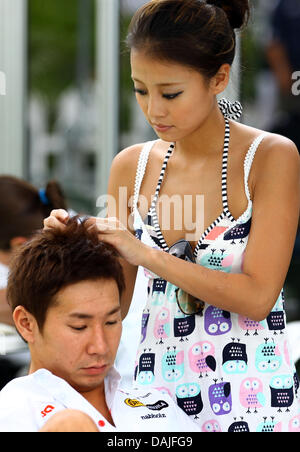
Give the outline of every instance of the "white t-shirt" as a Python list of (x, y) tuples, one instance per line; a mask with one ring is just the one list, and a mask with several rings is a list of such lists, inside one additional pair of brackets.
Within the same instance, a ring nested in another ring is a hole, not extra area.
[(169, 396), (156, 390), (151, 391), (138, 389), (128, 392), (119, 388), (120, 376), (116, 370), (112, 368), (105, 380), (105, 392), (107, 404), (110, 411), (116, 427), (112, 426), (90, 403), (64, 380), (54, 375), (47, 370), (41, 369), (30, 375), (15, 379), (6, 385), (0, 393), (0, 432), (37, 432), (53, 414), (67, 408), (80, 410), (92, 418), (101, 432), (199, 432), (199, 428), (175, 403)]
[(0, 264), (0, 290), (5, 289), (7, 285), (7, 283), (9, 272), (9, 268), (1, 263)]

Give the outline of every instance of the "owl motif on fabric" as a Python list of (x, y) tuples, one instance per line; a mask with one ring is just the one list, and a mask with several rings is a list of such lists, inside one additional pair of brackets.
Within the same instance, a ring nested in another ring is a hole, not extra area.
[(183, 342), (185, 336), (185, 340), (188, 341), (188, 336), (192, 334), (195, 328), (195, 315), (185, 315), (177, 306), (176, 312), (174, 318), (174, 336), (176, 337), (180, 337), (180, 342)]
[(243, 421), (243, 419), (242, 417), (240, 421), (236, 421), (231, 424), (228, 429), (228, 432), (237, 433), (246, 432), (250, 432), (249, 426), (247, 422)]
[(282, 423), (280, 422), (276, 422), (274, 417), (271, 417), (269, 421), (267, 417), (262, 418), (264, 419), (257, 427), (256, 432), (281, 432), (282, 430)]
[(163, 339), (169, 338), (170, 334), (170, 310), (164, 307), (158, 313), (155, 319), (154, 328), (154, 337), (159, 340), (158, 344), (163, 344)]
[[(248, 362), (248, 357), (246, 351), (246, 345), (238, 342), (231, 342), (225, 346), (222, 352), (223, 360), (222, 366), (224, 371), (228, 374), (242, 374), (246, 372), (248, 368), (247, 364)], [(231, 339), (234, 341), (234, 338)]]
[(206, 332), (210, 335), (215, 336), (227, 334), (232, 328), (231, 315), (228, 311), (225, 311), (214, 306), (210, 304), (205, 311), (204, 318), (204, 327)]
[(172, 351), (168, 346), (167, 351), (162, 358), (162, 374), (165, 381), (170, 382), (175, 382), (179, 380), (184, 374), (184, 350), (177, 351), (175, 346)]
[(205, 341), (195, 343), (189, 350), (188, 353), (189, 365), (191, 370), (199, 375), (199, 377), (208, 376), (208, 373), (216, 371), (215, 347), (212, 342)]
[(271, 400), (271, 407), (278, 407), (278, 412), (282, 412), (281, 408), (286, 408), (287, 413), (289, 411), (289, 407), (293, 404), (294, 396), (293, 377), (290, 375), (277, 375), (272, 378), (270, 382)]
[(280, 367), (282, 363), (282, 358), (280, 350), (278, 346), (273, 342), (269, 342), (269, 338), (266, 338), (264, 343), (258, 346), (256, 350), (255, 359), (255, 364), (258, 371), (262, 373), (276, 372)]
[(232, 408), (231, 386), (229, 382), (225, 382), (217, 383), (216, 379), (214, 384), (209, 387), (209, 400), (211, 408), (214, 414), (218, 416), (225, 415), (231, 412)]
[(140, 357), (139, 362), (137, 379), (138, 383), (144, 386), (144, 385), (148, 385), (153, 384), (153, 383), (155, 379), (154, 371), (155, 365), (155, 354), (150, 352), (145, 351)]
[(201, 395), (201, 390), (199, 385), (195, 383), (186, 383), (181, 385), (177, 386), (176, 391), (176, 397), (178, 406), (183, 409), (183, 410), (188, 416), (195, 415), (194, 419), (198, 419), (198, 414), (202, 411), (203, 407), (203, 403)]
[(240, 388), (240, 392), (239, 396), (241, 405), (247, 408), (247, 414), (251, 413), (252, 408), (254, 413), (257, 413), (257, 409), (265, 406), (266, 400), (263, 391), (263, 384), (261, 380), (255, 377), (248, 377), (242, 381)]
[(148, 308), (146, 311), (144, 309), (142, 316), (141, 336), (141, 340), (140, 343), (143, 343), (146, 337), (148, 324), (150, 315), (150, 312)]

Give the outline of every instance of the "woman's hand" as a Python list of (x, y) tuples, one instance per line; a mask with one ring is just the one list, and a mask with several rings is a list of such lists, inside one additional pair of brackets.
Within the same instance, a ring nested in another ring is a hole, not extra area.
[[(112, 217), (106, 218), (90, 217), (85, 224), (87, 228), (96, 228), (99, 240), (110, 244), (116, 248), (122, 258), (132, 265), (136, 266), (141, 265), (146, 252), (151, 248), (145, 245), (135, 238), (117, 218)], [(49, 217), (44, 220), (44, 229), (63, 229), (66, 225), (69, 219), (69, 213), (62, 209), (52, 211)]]
[(68, 212), (62, 209), (55, 209), (57, 210), (52, 210), (50, 216), (45, 219), (44, 220), (44, 230), (51, 229), (63, 229), (68, 221), (69, 220), (69, 216)]
[(122, 258), (132, 265), (136, 266), (141, 265), (145, 257), (145, 255), (151, 248), (141, 242), (130, 232), (127, 229), (116, 217), (102, 218), (97, 218), (93, 217), (88, 219), (89, 227), (97, 228), (98, 238), (102, 241), (110, 244), (116, 248)]

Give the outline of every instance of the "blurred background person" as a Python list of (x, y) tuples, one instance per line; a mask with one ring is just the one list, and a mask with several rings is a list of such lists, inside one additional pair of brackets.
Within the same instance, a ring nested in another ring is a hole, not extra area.
[(300, 93), (296, 94), (292, 88), (295, 83), (293, 76), (294, 73), (300, 71), (300, 49), (299, 45), (300, 37), (300, 4), (299, 0), (280, 0), (275, 7), (270, 19), (271, 29), (271, 39), (266, 52), (268, 62), (273, 73), (279, 89), (279, 114), (272, 126), (272, 132), (281, 134), (291, 139), (297, 146), (300, 150), (300, 130), (299, 126), (300, 120)]
[(10, 261), (15, 250), (32, 236), (34, 232), (42, 228), (44, 218), (49, 215), (52, 209), (59, 208), (67, 208), (63, 192), (59, 184), (55, 181), (51, 181), (47, 184), (46, 189), (38, 189), (24, 180), (8, 175), (0, 175), (0, 222), (0, 388), (17, 375), (18, 373), (27, 368), (29, 356), (26, 344), (23, 341), (18, 335), (14, 326), (10, 309), (6, 299), (6, 288), (9, 271)]

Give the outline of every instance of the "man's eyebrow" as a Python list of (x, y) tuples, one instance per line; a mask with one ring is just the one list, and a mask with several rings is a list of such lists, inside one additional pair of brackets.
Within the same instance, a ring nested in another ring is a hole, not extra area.
[(87, 319), (92, 319), (94, 316), (84, 313), (76, 312), (73, 313), (68, 316), (72, 318)]
[(121, 305), (117, 305), (119, 306), (116, 306), (113, 310), (108, 313), (107, 312), (107, 316), (110, 316), (120, 311), (121, 309)]
[[(94, 316), (89, 314), (79, 312), (75, 312), (71, 314), (68, 316), (72, 318), (85, 319), (90, 319), (94, 318)], [(111, 310), (110, 312), (106, 313), (106, 316), (110, 316), (116, 313), (121, 310), (121, 306), (119, 304), (118, 306)]]

